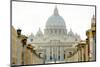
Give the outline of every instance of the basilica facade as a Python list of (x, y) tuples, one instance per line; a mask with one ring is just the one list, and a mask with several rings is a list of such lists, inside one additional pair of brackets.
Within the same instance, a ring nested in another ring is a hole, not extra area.
[[(54, 15), (52, 15), (48, 18), (45, 26), (44, 33), (42, 32), (40, 28), (39, 29), (36, 35), (31, 34), (28, 38), (27, 40), (27, 44), (32, 44), (33, 47), (34, 45), (34, 49), (38, 55), (42, 58), (43, 58), (44, 63), (54, 63), (65, 62), (69, 62), (69, 60), (67, 60), (66, 56), (68, 56), (72, 53), (73, 55), (73, 52), (77, 51), (77, 48), (76, 47), (81, 40), (79, 35), (78, 34), (74, 34), (71, 28), (69, 32), (68, 32), (66, 28), (66, 24), (62, 16), (61, 17), (58, 11), (57, 7), (55, 7), (53, 14)], [(66, 57), (66, 61), (65, 59)]]

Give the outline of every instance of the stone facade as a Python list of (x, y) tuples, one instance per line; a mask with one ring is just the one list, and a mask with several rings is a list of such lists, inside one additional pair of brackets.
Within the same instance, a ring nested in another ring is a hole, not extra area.
[(56, 6), (53, 13), (54, 14), (50, 16), (47, 21), (45, 26), (44, 33), (42, 32), (40, 28), (39, 29), (36, 35), (31, 34), (30, 36), (26, 37), (26, 36), (21, 34), (21, 30), (19, 29), (16, 31), (12, 26), (12, 47), (11, 45), (12, 53), (12, 58), (11, 56), (12, 60), (12, 65), (18, 65), (35, 64), (40, 64), (53, 63), (70, 62), (78, 62), (91, 61), (96, 60), (95, 56), (96, 52), (95, 54), (96, 37), (96, 26), (95, 19), (94, 15), (93, 18), (91, 20), (91, 29), (87, 30), (86, 33), (87, 37), (86, 40), (83, 41), (79, 38), (81, 37), (77, 34), (78, 33), (74, 34), (71, 28), (69, 32), (68, 32), (66, 28), (66, 25), (64, 19), (59, 14), (57, 7)]
[(17, 62), (17, 47), (16, 43), (17, 37), (17, 33), (13, 26), (11, 28), (11, 34), (12, 32), (11, 37), (11, 41), (12, 39), (11, 45), (12, 43), (11, 48), (11, 53), (12, 51), (11, 60), (12, 58), (11, 62), (12, 64), (16, 64)]
[(12, 35), (12, 44), (11, 45), (12, 49), (11, 47), (12, 52), (11, 57), (11, 63), (12, 67), (14, 65), (20, 65), (33, 64), (42, 64), (43, 63), (43, 59), (41, 58), (37, 55), (36, 54), (34, 50), (33, 51), (33, 46), (31, 44), (27, 44), (27, 37), (26, 36), (21, 34), (21, 30), (19, 28), (17, 31), (13, 28), (15, 27), (12, 27), (12, 33), (11, 31)]
[[(73, 62), (77, 61), (77, 62), (90, 61), (95, 61), (96, 59), (96, 19), (94, 15), (93, 16), (91, 20), (91, 29), (87, 30), (86, 33), (87, 36), (86, 40), (82, 41), (81, 40), (77, 46), (76, 44), (77, 50), (76, 51), (72, 53), (71, 51), (70, 53), (71, 55), (67, 58), (69, 58), (69, 62)], [(75, 60), (76, 61), (74, 61), (74, 60)]]
[(96, 59), (96, 48), (95, 50), (96, 46), (96, 19), (94, 15), (93, 16), (91, 20), (91, 29), (87, 30), (86, 34), (87, 36), (87, 43), (89, 46), (89, 56), (90, 60), (88, 61), (95, 61)]
[(39, 30), (35, 36), (32, 34), (28, 37), (27, 42), (28, 44), (32, 44), (35, 48), (34, 51), (35, 49), (37, 54), (39, 54), (43, 59), (44, 57), (44, 63), (54, 63), (67, 62), (67, 60), (65, 60), (65, 54), (66, 56), (65, 52), (67, 53), (71, 51), (67, 51), (67, 49), (71, 49), (72, 53), (74, 51), (76, 44), (77, 46), (80, 41), (81, 40), (79, 35), (78, 34), (74, 34), (71, 28), (69, 32), (67, 32), (66, 25), (64, 20), (59, 14), (57, 7), (55, 7), (53, 15), (50, 16), (47, 21), (46, 24), (44, 31), (44, 34), (39, 28)]
[(78, 50), (79, 57), (78, 55), (79, 59), (78, 61), (89, 61), (89, 58), (88, 53), (89, 55), (88, 50), (88, 44), (86, 44), (86, 41), (81, 41), (79, 44), (78, 46), (77, 44)]

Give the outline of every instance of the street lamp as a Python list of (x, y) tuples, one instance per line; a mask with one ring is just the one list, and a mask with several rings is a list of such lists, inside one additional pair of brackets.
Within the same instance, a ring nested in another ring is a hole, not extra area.
[(18, 39), (21, 35), (21, 29), (17, 29), (17, 31)]
[(19, 39), (21, 41), (23, 49), (22, 50), (22, 64), (24, 64), (24, 54), (25, 52), (24, 53), (24, 48), (26, 44), (27, 40), (27, 37), (22, 35), (21, 34), (22, 29), (21, 31), (21, 29), (17, 29), (18, 40)]

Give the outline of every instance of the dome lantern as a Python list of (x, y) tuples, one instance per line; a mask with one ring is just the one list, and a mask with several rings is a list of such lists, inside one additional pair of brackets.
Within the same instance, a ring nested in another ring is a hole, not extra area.
[(54, 14), (55, 16), (59, 15), (57, 7), (57, 5), (54, 10)]

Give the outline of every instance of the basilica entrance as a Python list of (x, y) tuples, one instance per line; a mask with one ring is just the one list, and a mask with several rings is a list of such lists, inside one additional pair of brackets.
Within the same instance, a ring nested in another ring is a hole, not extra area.
[(61, 46), (60, 41), (56, 40), (55, 41), (51, 41), (49, 46), (47, 47), (46, 48), (46, 62), (49, 63), (56, 63), (60, 61), (64, 61), (64, 47), (60, 46), (60, 44)]

